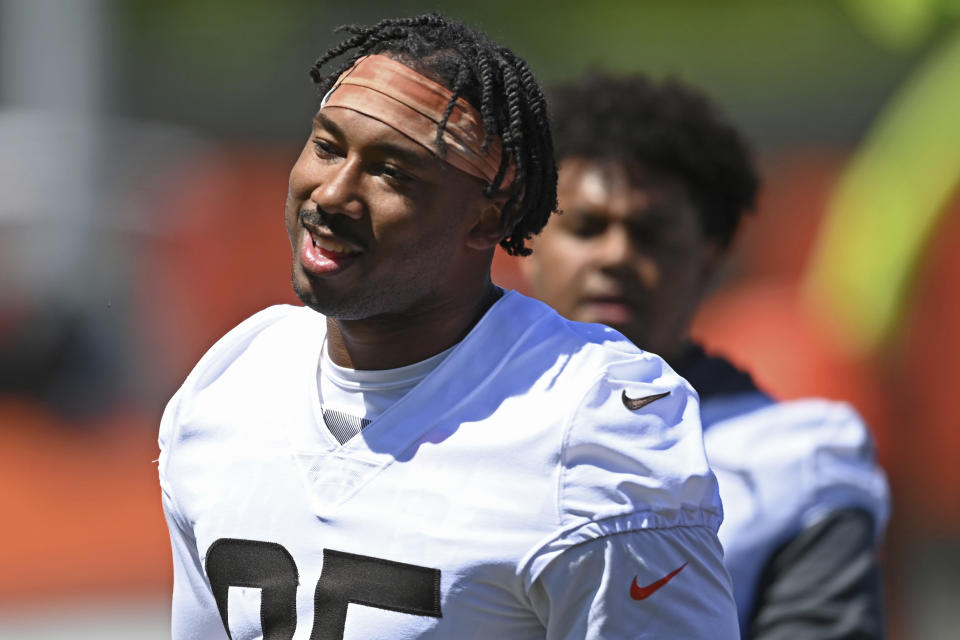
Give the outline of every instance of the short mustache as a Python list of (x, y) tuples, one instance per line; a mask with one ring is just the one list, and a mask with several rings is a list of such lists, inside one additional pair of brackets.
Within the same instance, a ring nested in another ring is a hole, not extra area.
[(304, 209), (300, 210), (299, 215), (302, 222), (314, 226), (324, 226), (332, 229), (331, 219), (334, 217), (318, 208), (314, 209)]
[(309, 226), (328, 229), (332, 234), (361, 247), (365, 246), (362, 240), (345, 228), (347, 221), (344, 216), (330, 213), (318, 207), (311, 209), (300, 209), (299, 216), (302, 223)]

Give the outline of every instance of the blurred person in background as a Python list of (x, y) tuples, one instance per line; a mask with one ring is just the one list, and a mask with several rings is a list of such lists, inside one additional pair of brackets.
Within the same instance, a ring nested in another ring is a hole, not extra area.
[[(322, 56), (311, 73), (324, 97), (310, 136), (290, 175), (285, 221), (293, 250), (293, 283), (305, 307), (274, 306), (239, 324), (206, 354), (168, 405), (161, 424), (159, 473), (174, 556), (173, 633), (175, 638), (305, 637), (320, 638), (736, 638), (736, 614), (716, 532), (721, 512), (716, 482), (704, 454), (694, 391), (655, 355), (642, 352), (609, 328), (567, 321), (541, 303), (492, 285), (489, 269), (497, 244), (518, 255), (556, 207), (556, 172), (544, 97), (525, 62), (479, 33), (436, 14), (346, 28), (351, 37)], [(341, 56), (347, 59), (329, 71), (325, 65)]]
[(535, 295), (572, 320), (609, 324), (642, 348), (658, 353), (699, 392), (707, 456), (718, 478), (725, 516), (720, 532), (744, 638), (880, 638), (884, 631), (882, 588), (876, 555), (888, 516), (888, 489), (884, 473), (875, 464), (872, 436), (850, 405), (818, 399), (779, 402), (756, 387), (750, 375), (721, 358), (708, 355), (689, 336), (691, 321), (727, 251), (743, 214), (753, 208), (759, 182), (747, 144), (711, 101), (697, 90), (676, 81), (657, 83), (641, 75), (613, 77), (598, 72), (558, 88), (550, 100), (559, 167), (558, 197), (560, 212), (533, 242), (533, 255), (520, 263)]

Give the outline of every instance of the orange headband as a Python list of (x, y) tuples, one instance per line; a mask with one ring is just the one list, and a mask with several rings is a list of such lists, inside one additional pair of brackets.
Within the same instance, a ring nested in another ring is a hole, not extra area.
[[(352, 67), (343, 73), (322, 101), (321, 107), (340, 107), (353, 110), (385, 123), (437, 155), (436, 132), (452, 95), (450, 90), (397, 61), (383, 55), (376, 54), (359, 58)], [(445, 127), (443, 137), (446, 144), (445, 161), (460, 170), (491, 183), (497, 173), (501, 158), (501, 142), (499, 136), (492, 137), (487, 152), (482, 149), (485, 132), (480, 113), (462, 97), (458, 97)], [(502, 186), (508, 185), (513, 176), (512, 165), (506, 172)]]

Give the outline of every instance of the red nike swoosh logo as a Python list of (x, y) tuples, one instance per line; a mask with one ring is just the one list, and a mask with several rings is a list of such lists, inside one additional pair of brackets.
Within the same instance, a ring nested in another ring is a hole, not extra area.
[(633, 580), (630, 590), (630, 596), (635, 600), (643, 600), (647, 598), (662, 587), (681, 571), (687, 564), (686, 562), (675, 570), (649, 585), (642, 587), (637, 584), (636, 577)]

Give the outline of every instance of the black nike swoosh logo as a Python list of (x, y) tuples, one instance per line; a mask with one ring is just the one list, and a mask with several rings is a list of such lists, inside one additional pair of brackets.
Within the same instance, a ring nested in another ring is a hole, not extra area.
[(637, 410), (645, 406), (670, 394), (670, 391), (637, 398), (632, 398), (628, 397), (625, 390), (623, 390), (621, 399), (625, 407), (632, 411)]

